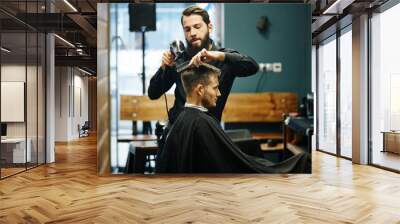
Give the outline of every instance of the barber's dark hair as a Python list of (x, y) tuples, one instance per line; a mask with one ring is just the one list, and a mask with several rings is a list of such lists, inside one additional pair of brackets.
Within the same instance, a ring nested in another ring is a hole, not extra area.
[(183, 24), (183, 16), (189, 16), (194, 14), (196, 15), (200, 15), (205, 23), (208, 25), (210, 22), (209, 15), (207, 11), (202, 8), (198, 6), (191, 6), (187, 8), (182, 12), (181, 21), (182, 26)]
[(211, 65), (204, 63), (202, 64), (198, 66), (200, 67), (188, 67), (190, 68), (184, 70), (181, 74), (181, 78), (186, 95), (187, 94), (191, 93), (196, 85), (200, 84), (207, 85), (209, 84), (210, 80), (210, 76), (214, 76), (219, 77), (220, 73), (221, 73), (220, 69), (217, 68)]

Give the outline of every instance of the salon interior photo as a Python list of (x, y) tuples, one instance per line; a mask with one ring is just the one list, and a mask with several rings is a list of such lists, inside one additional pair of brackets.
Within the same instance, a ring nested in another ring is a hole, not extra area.
[(400, 102), (396, 96), (400, 94), (400, 31), (397, 27), (400, 20), (400, 2), (396, 0), (299, 0), (178, 2), (163, 1), (37, 0), (1, 0), (0, 5), (0, 115), (1, 133), (0, 156), (0, 223), (303, 223), (400, 223), (400, 190)]

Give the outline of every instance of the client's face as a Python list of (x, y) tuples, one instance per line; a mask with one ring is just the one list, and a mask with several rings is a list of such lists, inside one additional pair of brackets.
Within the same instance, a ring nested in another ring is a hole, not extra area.
[(215, 107), (218, 97), (221, 95), (218, 86), (219, 88), (219, 84), (218, 77), (216, 76), (210, 76), (209, 83), (205, 88), (204, 94), (202, 98), (202, 103), (204, 107), (209, 108)]

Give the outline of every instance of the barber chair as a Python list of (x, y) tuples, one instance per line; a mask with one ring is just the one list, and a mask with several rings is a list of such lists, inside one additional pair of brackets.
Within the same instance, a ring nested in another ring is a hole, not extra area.
[(225, 130), (226, 133), (240, 150), (246, 154), (258, 157), (263, 157), (263, 155), (260, 148), (260, 144), (259, 140), (255, 139), (253, 139), (251, 134), (249, 130), (247, 129), (237, 129), (233, 130)]
[(82, 137), (86, 137), (90, 134), (88, 134), (90, 128), (89, 121), (85, 121), (84, 126), (83, 124), (80, 128), (80, 125), (78, 125), (79, 137), (79, 138)]

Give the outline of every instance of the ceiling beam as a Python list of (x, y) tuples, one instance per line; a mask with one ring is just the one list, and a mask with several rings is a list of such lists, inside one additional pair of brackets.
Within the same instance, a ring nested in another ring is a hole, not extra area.
[(88, 35), (86, 36), (91, 37), (86, 40), (91, 46), (96, 46), (97, 42), (97, 30), (88, 22), (86, 18), (79, 14), (68, 14), (67, 16), (83, 29), (83, 31)]
[(55, 65), (58, 66), (78, 66), (87, 67), (94, 71), (96, 70), (97, 66), (97, 58), (88, 56), (55, 56)]

